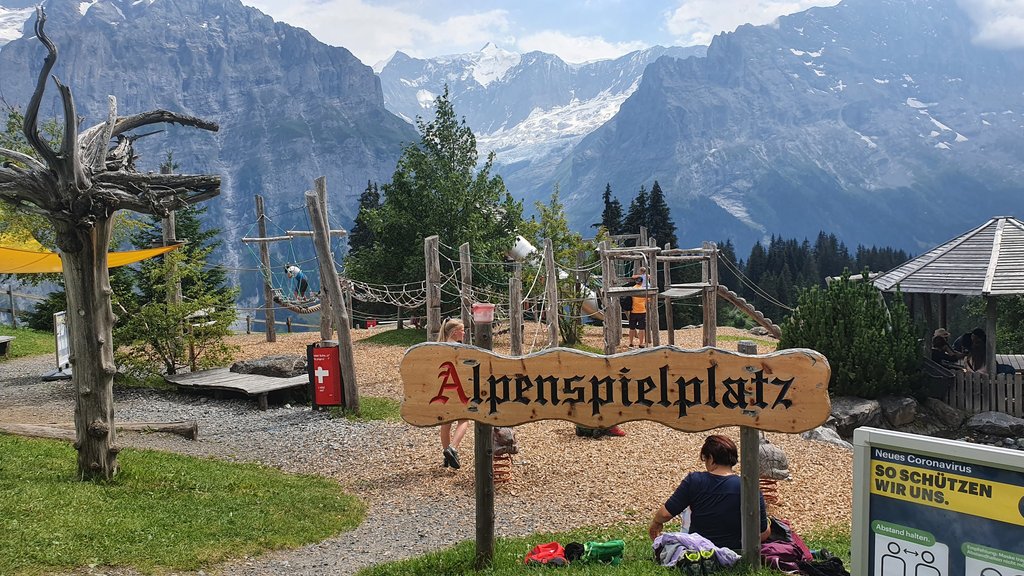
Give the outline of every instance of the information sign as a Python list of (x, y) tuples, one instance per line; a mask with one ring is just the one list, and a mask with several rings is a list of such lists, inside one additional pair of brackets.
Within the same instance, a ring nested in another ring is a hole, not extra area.
[(853, 555), (853, 573), (872, 576), (1024, 576), (1024, 454), (1018, 451), (923, 436), (860, 427), (854, 432)]

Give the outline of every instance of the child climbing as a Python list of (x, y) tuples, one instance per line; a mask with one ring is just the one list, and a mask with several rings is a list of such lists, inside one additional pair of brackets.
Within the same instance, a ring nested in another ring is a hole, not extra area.
[(285, 271), (288, 278), (292, 279), (293, 285), (293, 296), (295, 300), (305, 300), (309, 285), (306, 277), (299, 267), (295, 265), (289, 265), (285, 267)]

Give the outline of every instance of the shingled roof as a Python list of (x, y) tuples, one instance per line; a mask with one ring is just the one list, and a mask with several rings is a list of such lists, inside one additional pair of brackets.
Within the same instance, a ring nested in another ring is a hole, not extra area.
[(874, 285), (882, 291), (895, 291), (897, 284), (903, 293), (953, 294), (974, 295), (999, 295), (1024, 294), (1024, 223), (1012, 217), (995, 217), (984, 224), (957, 237), (887, 272), (874, 280)]

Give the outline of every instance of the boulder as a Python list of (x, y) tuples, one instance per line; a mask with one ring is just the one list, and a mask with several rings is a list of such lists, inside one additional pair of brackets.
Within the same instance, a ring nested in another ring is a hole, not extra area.
[(275, 355), (251, 360), (244, 360), (234, 363), (230, 368), (231, 372), (246, 374), (254, 374), (272, 377), (290, 378), (307, 373), (306, 362), (306, 357), (298, 355)]
[(765, 336), (770, 334), (768, 330), (761, 326), (756, 326), (749, 329), (748, 332), (753, 335), (761, 336)]
[(833, 429), (827, 426), (820, 426), (816, 428), (799, 434), (805, 440), (817, 441), (831, 443), (852, 451), (853, 447), (852, 444), (842, 439), (838, 433)]
[(906, 397), (884, 396), (879, 401), (879, 405), (883, 416), (891, 427), (898, 428), (913, 423), (918, 416), (918, 409), (919, 405), (917, 401), (910, 397)]
[(1012, 436), (1019, 436), (1024, 435), (1024, 419), (1014, 417), (1000, 412), (991, 411), (979, 413), (973, 416), (965, 423), (965, 427), (973, 431), (985, 434), (1005, 437)]
[(926, 398), (921, 405), (922, 409), (920, 417), (927, 418), (935, 421), (946, 429), (958, 429), (963, 423), (966, 418), (966, 414), (962, 411), (955, 408), (936, 398)]
[(844, 438), (850, 438), (856, 428), (863, 426), (879, 427), (882, 421), (881, 409), (878, 401), (854, 397), (845, 396), (832, 398), (832, 415), (835, 419), (836, 431)]

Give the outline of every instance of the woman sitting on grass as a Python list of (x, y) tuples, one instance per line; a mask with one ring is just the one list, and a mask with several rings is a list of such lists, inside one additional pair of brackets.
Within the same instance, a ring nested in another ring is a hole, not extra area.
[[(735, 443), (730, 438), (719, 435), (712, 435), (707, 437), (700, 451), (700, 460), (707, 470), (689, 473), (665, 503), (655, 513), (649, 529), (649, 535), (653, 541), (662, 532), (665, 523), (689, 507), (691, 511), (690, 532), (700, 534), (719, 547), (727, 547), (738, 552), (741, 548), (741, 479), (732, 468), (738, 463), (738, 451)], [(770, 531), (763, 494), (759, 494), (761, 543), (769, 537)]]

